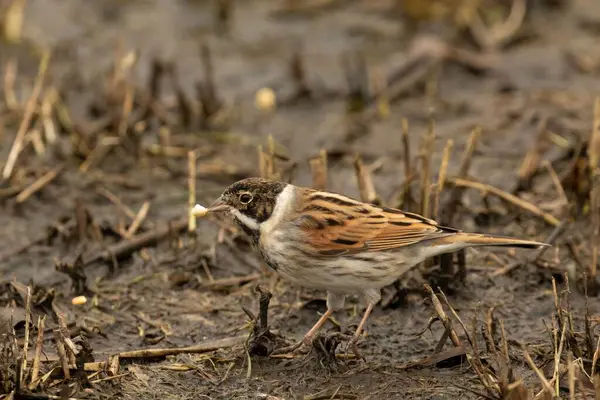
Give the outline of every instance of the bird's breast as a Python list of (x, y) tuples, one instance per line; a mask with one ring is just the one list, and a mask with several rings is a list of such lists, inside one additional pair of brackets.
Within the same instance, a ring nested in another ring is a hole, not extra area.
[(258, 241), (258, 249), (260, 254), (266, 263), (273, 269), (278, 270), (282, 265), (290, 262), (294, 262), (294, 257), (291, 253), (292, 248), (289, 235), (286, 234), (286, 229), (281, 230), (274, 230), (266, 234), (261, 234)]

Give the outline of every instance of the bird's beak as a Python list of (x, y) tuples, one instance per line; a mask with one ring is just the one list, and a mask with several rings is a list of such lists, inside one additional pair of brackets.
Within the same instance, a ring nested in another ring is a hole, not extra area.
[(210, 213), (223, 212), (228, 211), (230, 210), (230, 206), (226, 204), (221, 196), (217, 199), (208, 207), (207, 212)]

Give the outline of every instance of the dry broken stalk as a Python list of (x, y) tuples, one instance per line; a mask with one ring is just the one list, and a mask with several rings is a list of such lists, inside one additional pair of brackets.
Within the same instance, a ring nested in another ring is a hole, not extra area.
[(438, 287), (439, 293), (444, 302), (454, 317), (462, 328), (469, 343), (473, 348), (474, 346), (474, 341), (470, 334), (469, 334), (468, 330), (456, 311), (452, 306), (443, 291)]
[(502, 350), (503, 358), (504, 356), (506, 362), (510, 365), (510, 359), (509, 355), (508, 342), (505, 329), (504, 323), (502, 319), (498, 322), (500, 322), (500, 330), (502, 342)]
[(240, 284), (249, 282), (257, 280), (261, 278), (261, 274), (256, 273), (248, 275), (242, 276), (237, 276), (226, 278), (217, 279), (212, 281), (203, 283), (202, 287), (206, 288), (215, 289), (215, 290), (233, 286), (239, 286)]
[[(599, 399), (600, 399), (600, 385), (599, 378), (600, 377), (596, 376), (593, 382), (594, 388), (594, 396), (596, 400)], [(580, 386), (580, 389), (583, 393), (583, 384), (581, 380), (578, 381), (578, 382)], [(587, 397), (584, 397), (584, 400), (587, 400)]]
[(59, 332), (61, 337), (61, 342), (64, 343), (67, 352), (66, 352), (69, 364), (75, 364), (76, 360), (77, 349), (72, 341), (70, 336), (70, 332), (66, 322), (63, 314), (59, 312), (57, 316), (59, 328)]
[(538, 378), (541, 382), (544, 390), (548, 393), (554, 398), (558, 398), (554, 390), (544, 375), (544, 373), (536, 366), (529, 353), (525, 347), (523, 347), (523, 351), (525, 359), (529, 365), (531, 369), (535, 372)]
[(23, 354), (22, 358), (21, 371), (20, 375), (21, 379), (20, 386), (26, 386), (25, 381), (27, 369), (27, 359), (29, 347), (30, 326), (31, 316), (31, 287), (27, 286), (26, 298), (25, 321), (25, 330), (23, 346)]
[[(562, 326), (560, 338), (558, 342), (558, 345), (555, 352), (554, 363), (554, 368), (552, 381), (553, 381), (555, 385), (555, 389), (556, 393), (560, 393), (560, 363), (565, 340), (567, 321), (564, 321)], [(559, 336), (556, 330), (555, 328), (556, 336)]]
[(258, 156), (259, 172), (259, 176), (263, 178), (266, 178), (267, 170), (267, 162), (264, 151), (263, 150), (263, 146), (258, 144), (257, 148)]
[(274, 175), (274, 158), (271, 152), (265, 152), (262, 145), (258, 145), (259, 167), (259, 173), (261, 177), (268, 179), (273, 179)]
[(435, 137), (434, 122), (430, 120), (430, 124), (422, 145), (420, 157), (421, 161), (420, 181), (421, 207), (420, 211), (423, 216), (428, 217), (430, 216), (430, 206), (431, 190), (430, 179), (431, 159)]
[(114, 60), (112, 73), (110, 76), (106, 85), (109, 100), (115, 100), (114, 97), (117, 90), (116, 90), (122, 79), (122, 72), (121, 61), (124, 57), (123, 41), (121, 39), (117, 39), (114, 49)]
[(327, 164), (327, 153), (325, 149), (321, 149), (318, 156), (311, 158), (309, 161), (312, 174), (312, 184), (313, 188), (320, 190), (325, 190), (327, 187), (327, 177), (328, 173)]
[[(596, 374), (596, 370), (595, 369), (597, 364), (600, 359), (600, 337), (599, 335), (597, 342), (595, 350), (592, 359), (592, 363), (591, 376), (593, 377), (594, 381), (600, 381), (600, 375), (600, 374)], [(596, 383), (600, 384), (600, 382)]]
[[(467, 146), (463, 154), (457, 177), (464, 180), (467, 177), (473, 155), (479, 139), (481, 135), (481, 127), (476, 127), (471, 133), (467, 143)], [(459, 204), (463, 193), (463, 189), (455, 185), (451, 190), (447, 208), (447, 214), (444, 223), (450, 226), (453, 224), (454, 215)]]
[(402, 120), (402, 135), (403, 153), (404, 163), (405, 181), (409, 181), (412, 174), (411, 166), (410, 151), (409, 130), (408, 121), (405, 117)]
[(151, 246), (169, 236), (177, 234), (185, 230), (188, 226), (188, 217), (170, 223), (165, 227), (157, 228), (152, 231), (142, 233), (135, 236), (130, 240), (125, 239), (111, 245), (104, 250), (93, 253), (84, 257), (84, 265), (88, 266), (100, 261), (109, 262), (125, 257), (142, 248), (142, 247)]
[(439, 214), (440, 198), (446, 182), (447, 172), (450, 157), (453, 146), (453, 140), (449, 139), (444, 150), (441, 163), (440, 165), (437, 184), (435, 190), (435, 196), (433, 206), (434, 208), (432, 213), (432, 217), (436, 219), (440, 218)]
[(569, 390), (569, 400), (575, 400), (575, 365), (573, 361), (573, 354), (570, 350), (567, 355), (568, 382)]
[(1, 36), (10, 43), (15, 43), (21, 41), (22, 30), (26, 0), (12, 0), (8, 6), (3, 17), (3, 31)]
[(118, 375), (120, 367), (120, 358), (118, 354), (116, 355), (109, 356), (108, 360), (107, 360), (105, 369), (107, 370), (110, 376), (114, 376)]
[(130, 208), (126, 205), (114, 194), (107, 189), (102, 187), (97, 190), (97, 193), (106, 198), (117, 207), (118, 212), (124, 214), (132, 220), (136, 219), (136, 213)]
[(109, 152), (113, 148), (120, 145), (120, 140), (115, 137), (103, 137), (100, 141), (98, 145), (91, 150), (84, 161), (81, 164), (79, 168), (82, 173), (88, 172), (91, 168), (100, 163)]
[(58, 177), (59, 173), (64, 169), (64, 165), (51, 170), (39, 178), (35, 181), (29, 186), (19, 193), (16, 198), (16, 203), (22, 203), (26, 201), (29, 197), (37, 192)]
[(124, 137), (127, 131), (128, 127), (128, 120), (133, 108), (135, 96), (135, 89), (133, 85), (127, 79), (124, 81), (125, 85), (125, 90), (122, 108), (122, 112), (118, 126), (118, 132), (119, 136)]
[(65, 346), (62, 340), (62, 336), (59, 328), (53, 329), (53, 332), (57, 351), (63, 372), (65, 379), (68, 380), (70, 379), (69, 361), (66, 353)]
[(13, 57), (7, 61), (5, 68), (4, 81), (4, 99), (7, 110), (17, 110), (19, 107), (19, 103), (15, 94), (14, 87), (16, 79), (17, 73), (17, 62)]
[(533, 146), (526, 154), (518, 171), (519, 185), (520, 188), (526, 188), (530, 187), (531, 178), (538, 168), (544, 151), (547, 146), (545, 146), (547, 119), (543, 118), (539, 123), (537, 136)]
[(38, 381), (39, 371), (40, 367), (41, 355), (43, 350), (44, 334), (46, 315), (42, 317), (38, 317), (37, 330), (37, 334), (35, 350), (35, 354), (32, 367), (31, 380), (29, 387), (30, 390), (34, 390), (37, 385)]
[[(500, 387), (497, 382), (497, 378), (491, 375), (487, 368), (484, 365), (480, 357), (476, 338), (475, 325), (475, 319), (473, 322), (473, 329), (471, 334), (461, 319), (456, 311), (452, 306), (443, 292), (440, 289), (440, 295), (448, 308), (456, 320), (460, 325), (472, 349), (472, 351), (465, 354), (469, 363), (490, 395), (491, 398), (497, 397), (497, 395), (500, 391)], [(506, 357), (508, 358), (508, 353)]]
[(130, 239), (132, 238), (143, 223), (146, 218), (150, 208), (150, 201), (145, 201), (136, 215), (131, 224), (125, 233), (125, 238)]
[(463, 347), (462, 343), (458, 337), (452, 325), (451, 321), (443, 309), (442, 305), (439, 299), (429, 284), (424, 284), (424, 287), (430, 295), (434, 308), (437, 314), (445, 328), (448, 333), (449, 331), (449, 336), (453, 344), (458, 347)]
[(170, 147), (171, 137), (171, 130), (167, 127), (162, 126), (164, 127), (159, 128), (159, 145), (161, 149), (161, 155), (165, 156), (167, 155), (167, 151), (166, 149)]
[(588, 150), (589, 161), (590, 181), (592, 185), (590, 193), (590, 208), (592, 219), (593, 232), (592, 241), (592, 259), (589, 268), (589, 279), (594, 283), (597, 275), (597, 265), (599, 257), (600, 247), (600, 156), (600, 97), (595, 99), (594, 110), (594, 115), (592, 135), (589, 141)]
[(513, 0), (508, 18), (504, 23), (496, 27), (493, 32), (496, 42), (506, 42), (510, 38), (519, 30), (525, 18), (527, 10), (527, 0)]
[(196, 229), (196, 218), (192, 211), (196, 204), (196, 155), (194, 151), (188, 151), (188, 193), (189, 191), (188, 200), (188, 231), (193, 233)]
[(38, 99), (41, 92), (50, 58), (50, 51), (45, 51), (40, 62), (38, 72), (32, 93), (26, 104), (24, 114), (11, 149), (9, 153), (8, 158), (3, 170), (2, 177), (5, 180), (11, 177), (12, 172), (22, 148), (24, 139), (29, 127), (34, 114)]
[(275, 168), (275, 161), (276, 145), (275, 140), (272, 134), (269, 134), (267, 140), (268, 149), (268, 153), (270, 160), (270, 165), (269, 163), (271, 170), (267, 172), (269, 172), (269, 179), (275, 179), (279, 175), (278, 174)]
[[(483, 330), (484, 337), (486, 341), (486, 345), (491, 352), (493, 352), (496, 357), (498, 356), (498, 350), (494, 342), (493, 335), (494, 330), (493, 328), (494, 322), (494, 318), (493, 313), (495, 307), (491, 307), (486, 314), (485, 327)], [(448, 301), (444, 295), (444, 299), (447, 303)]]
[[(476, 340), (469, 340), (472, 348), (472, 354), (467, 353), (467, 358), (485, 388), (492, 397), (496, 396), (500, 389), (496, 379), (488, 368), (485, 367), (479, 355), (479, 348)], [(472, 336), (476, 337), (476, 321), (474, 317), (472, 324)], [(461, 325), (468, 338), (470, 334), (461, 320)]]
[(404, 180), (402, 192), (402, 197), (400, 198), (402, 206), (409, 211), (419, 211), (412, 209), (412, 203), (411, 183), (413, 178), (411, 162), (411, 157), (410, 144), (408, 120), (404, 117), (402, 120), (402, 145), (403, 151), (404, 173)]
[(57, 138), (56, 128), (52, 117), (53, 109), (54, 104), (58, 98), (58, 94), (56, 88), (50, 88), (45, 91), (44, 99), (42, 101), (41, 109), (42, 123), (44, 130), (44, 134), (46, 139), (49, 144), (53, 144), (56, 142)]
[(181, 354), (199, 354), (221, 349), (229, 348), (234, 346), (243, 344), (247, 339), (247, 335), (239, 335), (220, 339), (210, 340), (191, 346), (167, 348), (150, 348), (121, 352), (110, 357), (109, 360), (91, 363), (86, 363), (84, 367), (86, 371), (97, 371), (111, 366), (112, 363), (113, 369), (118, 370), (118, 365), (119, 361), (126, 359), (155, 358)]
[(566, 193), (558, 175), (552, 165), (548, 160), (543, 160), (542, 164), (547, 170), (550, 176), (558, 194), (562, 204), (565, 207), (569, 205), (569, 202)]
[(358, 184), (361, 200), (368, 203), (377, 203), (379, 200), (372, 181), (371, 172), (369, 167), (365, 166), (360, 155), (358, 153), (355, 158), (354, 166)]
[[(59, 395), (45, 394), (33, 394), (19, 393), (19, 399), (30, 399), (57, 400), (83, 400), (82, 398), (68, 397), (63, 396)], [(14, 397), (9, 396), (7, 399), (9, 400), (13, 400)], [(41, 396), (39, 397), (36, 396)]]
[(25, 137), (24, 142), (24, 148), (27, 144), (31, 143), (36, 155), (41, 156), (46, 150), (46, 148), (42, 136), (40, 129), (32, 128), (29, 132)]
[(561, 222), (559, 220), (550, 214), (541, 210), (533, 204), (498, 188), (486, 184), (459, 178), (453, 178), (449, 180), (457, 187), (464, 188), (466, 187), (476, 189), (484, 193), (491, 193), (512, 204), (544, 219), (548, 223), (554, 226), (558, 226)]
[(522, 25), (526, 15), (527, 9), (527, 0), (513, 0), (511, 6), (510, 14), (504, 22), (496, 26), (490, 28), (486, 26), (481, 17), (476, 10), (472, 15), (468, 23), (468, 27), (471, 34), (479, 46), (480, 46), (486, 51), (492, 51), (508, 41), (519, 29)]

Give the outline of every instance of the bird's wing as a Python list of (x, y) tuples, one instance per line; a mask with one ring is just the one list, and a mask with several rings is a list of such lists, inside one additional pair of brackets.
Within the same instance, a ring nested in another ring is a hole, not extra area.
[(295, 221), (303, 233), (302, 237), (308, 247), (321, 255), (337, 255), (367, 251), (385, 251), (417, 243), (421, 241), (443, 237), (458, 231), (440, 226), (434, 221), (412, 213), (405, 212), (395, 209), (375, 206), (364, 203), (339, 195), (327, 192), (311, 191), (304, 194), (304, 198), (298, 204), (298, 216)]

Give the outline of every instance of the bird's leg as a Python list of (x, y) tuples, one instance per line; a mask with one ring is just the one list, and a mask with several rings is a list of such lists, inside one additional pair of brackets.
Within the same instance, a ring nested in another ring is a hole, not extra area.
[(371, 289), (364, 292), (363, 294), (367, 301), (367, 307), (363, 316), (353, 336), (348, 343), (347, 348), (351, 347), (353, 352), (357, 358), (363, 358), (360, 353), (357, 346), (358, 341), (360, 340), (361, 334), (364, 329), (367, 320), (374, 308), (381, 298), (380, 290), (375, 289)]
[(327, 310), (319, 319), (315, 324), (305, 335), (302, 340), (302, 342), (306, 345), (311, 345), (316, 334), (321, 327), (333, 313), (335, 311), (331, 309), (327, 309)]
[(345, 301), (345, 295), (332, 292), (327, 292), (327, 310), (319, 319), (309, 331), (304, 335), (303, 339), (293, 345), (282, 348), (276, 351), (274, 354), (282, 354), (292, 352), (296, 352), (304, 345), (310, 346), (311, 345), (316, 334), (322, 326), (335, 311), (343, 308)]
[(326, 311), (308, 332), (304, 335), (303, 339), (292, 345), (277, 350), (277, 354), (282, 354), (291, 352), (295, 352), (299, 349), (304, 345), (308, 346), (312, 345), (313, 340), (316, 334), (321, 327), (333, 313), (335, 311), (329, 308)]
[(352, 351), (358, 358), (362, 358), (358, 349), (357, 344), (359, 340), (367, 320), (374, 307), (374, 303), (369, 303), (365, 312), (353, 336), (347, 345), (352, 347)]

